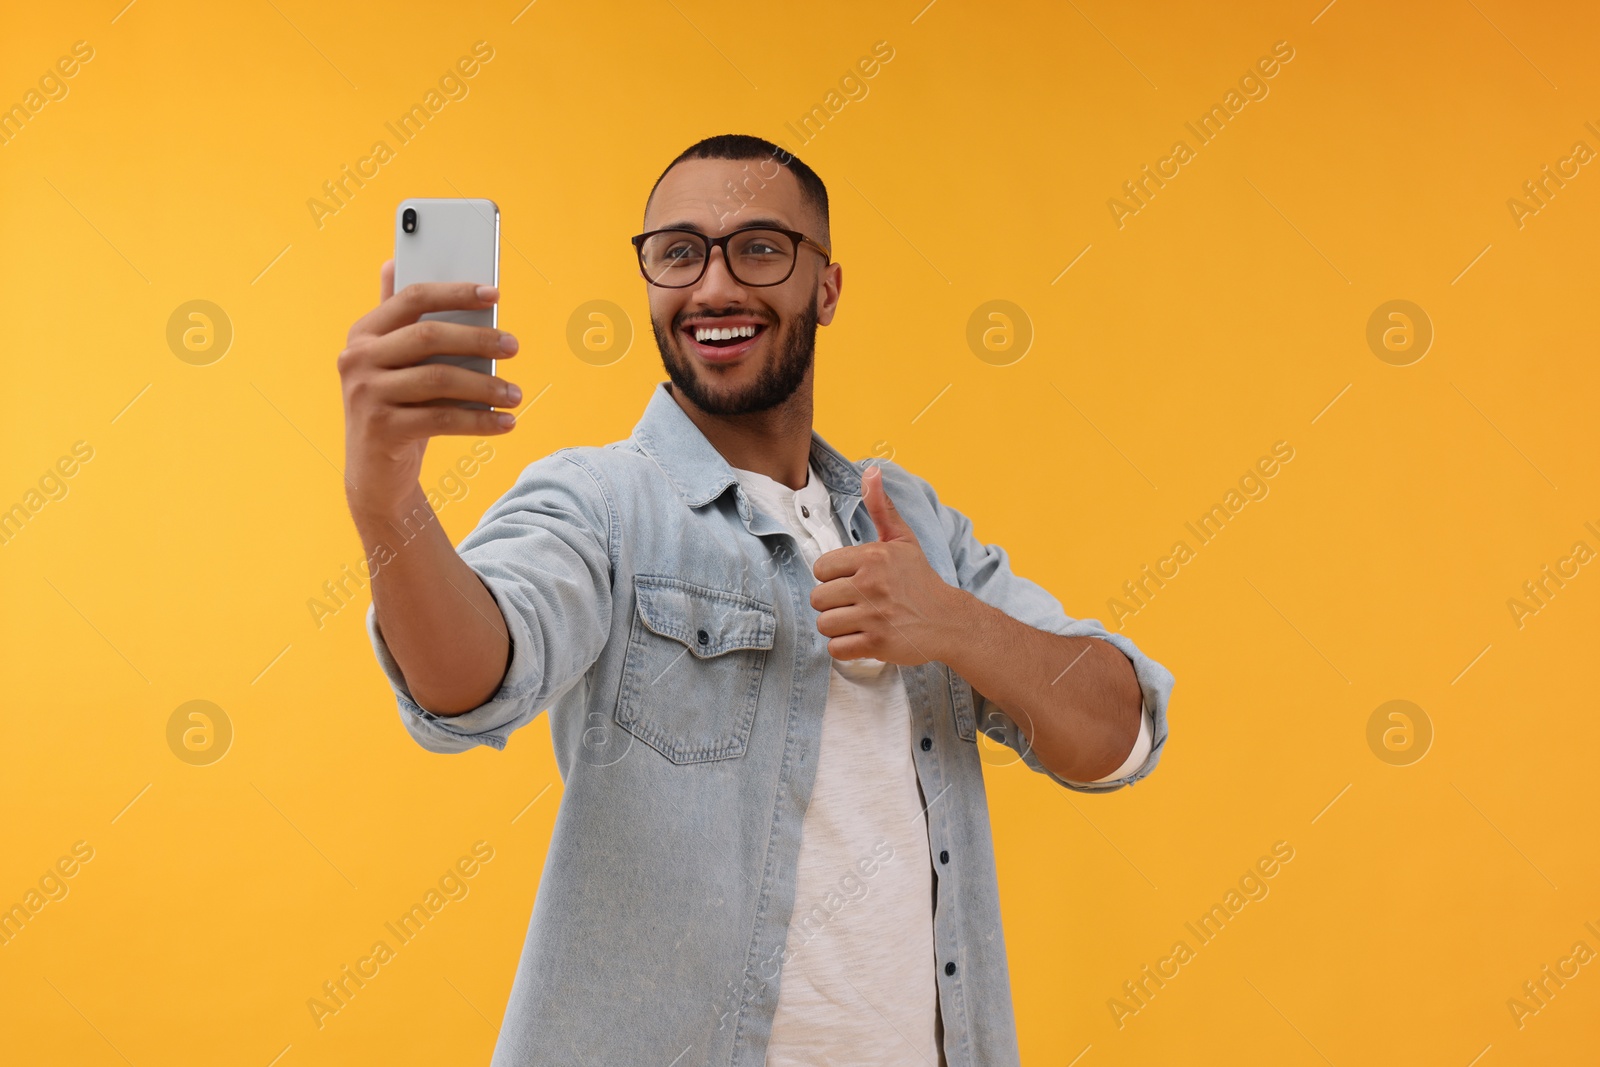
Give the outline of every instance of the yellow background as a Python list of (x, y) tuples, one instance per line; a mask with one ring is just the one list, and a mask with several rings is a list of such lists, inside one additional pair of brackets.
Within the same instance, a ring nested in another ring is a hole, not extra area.
[[(5, 375), (0, 507), (10, 508), (80, 439), (95, 454), (0, 552), (7, 715), (0, 904), (19, 900), (80, 839), (95, 855), (0, 953), (0, 1025), (9, 1062), (294, 1064), (487, 1062), (514, 974), (560, 789), (543, 718), (499, 754), (429, 755), (405, 735), (364, 633), (365, 594), (317, 628), (306, 603), (362, 556), (342, 495), (342, 407), (334, 361), (350, 324), (375, 303), (397, 202), (407, 196), (491, 196), (503, 210), (503, 322), (524, 344), (504, 372), (538, 400), (440, 517), (456, 540), (535, 457), (627, 436), (662, 372), (629, 246), (650, 184), (671, 156), (702, 136), (737, 131), (783, 140), (827, 181), (844, 291), (839, 318), (818, 336), (817, 429), (851, 457), (885, 453), (928, 480), (1074, 615), (1111, 620), (1107, 604), (1281, 439), (1295, 458), (1123, 628), (1176, 676), (1169, 746), (1151, 779), (1108, 796), (1071, 795), (998, 758), (988, 778), (1024, 1063), (1573, 1063), (1593, 1060), (1600, 1023), (1600, 962), (1591, 961), (1520, 1028), (1506, 1002), (1600, 927), (1592, 762), (1600, 567), (1591, 562), (1519, 629), (1506, 602), (1581, 540), (1600, 550), (1594, 311), (1600, 168), (1592, 162), (1519, 228), (1506, 202), (1600, 124), (1592, 7), (1506, 3), (1197, 5), (814, 3), (788, 11), (714, 0), (359, 5), (110, 1), (12, 10), (0, 46), (0, 104), (16, 102), (80, 39), (95, 55), (0, 153)], [(495, 849), (470, 888), (319, 1030), (307, 1003), (480, 839)], [(481, 39), (495, 58), (320, 229), (306, 204)], [(1107, 1002), (1157, 960), (1279, 840), (1296, 850), (1256, 900), (1119, 1029)], [(1295, 57), (1121, 229), (1106, 202), (1156, 159), (1280, 40)], [(1423, 307), (1436, 337), (1419, 363), (1392, 367), (1366, 345), (1368, 316), (1394, 298)], [(566, 341), (570, 313), (591, 300), (612, 300), (632, 318), (632, 350), (604, 367), (578, 358)], [(196, 298), (224, 308), (235, 335), (223, 359), (194, 367), (167, 347), (168, 316)], [(173, 710), (197, 698), (222, 707), (235, 735), (223, 760), (191, 767), (166, 742)], [(997, 298), (1022, 307), (1035, 334), (1024, 358), (995, 367), (967, 347), (968, 317)], [(1421, 761), (1394, 767), (1367, 745), (1368, 717), (1393, 698), (1419, 705), (1435, 734)], [(788, 131), (881, 39), (895, 55), (807, 144)], [(429, 450), (424, 480), (435, 485), (473, 442), (453, 437)]]

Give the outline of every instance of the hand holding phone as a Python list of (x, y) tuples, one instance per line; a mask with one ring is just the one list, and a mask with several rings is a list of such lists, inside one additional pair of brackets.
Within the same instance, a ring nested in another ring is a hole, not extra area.
[[(520, 388), (492, 373), (497, 359), (511, 358), (519, 348), (516, 339), (496, 326), (497, 268), (490, 266), (484, 282), (484, 267), (496, 259), (498, 215), (491, 201), (453, 201), (458, 205), (487, 205), (494, 241), (486, 246), (481, 238), (479, 207), (467, 208), (480, 223), (466, 222), (444, 246), (448, 249), (478, 249), (454, 259), (447, 253), (420, 257), (406, 252), (407, 273), (400, 273), (403, 244), (380, 271), (380, 305), (353, 324), (337, 362), (345, 401), (347, 494), (353, 513), (377, 515), (396, 513), (418, 491), (421, 465), (428, 438), (439, 435), (491, 436), (509, 432), (516, 420), (509, 411), (493, 411), (490, 406), (513, 407), (521, 401)], [(416, 233), (422, 234), (436, 216), (426, 201), (407, 201), (397, 213), (397, 227), (403, 231), (406, 205), (417, 211)], [(468, 278), (424, 280), (417, 275), (458, 272), (469, 272)]]
[[(467, 282), (498, 287), (499, 211), (493, 200), (461, 198), (408, 198), (397, 207), (395, 242), (395, 289), (402, 290), (411, 284), (433, 282)], [(497, 304), (486, 309), (437, 311), (424, 314), (421, 319), (484, 327), (497, 327)], [(494, 360), (466, 354), (434, 354), (423, 363), (447, 363), (485, 374), (494, 374)], [(488, 405), (472, 400), (459, 399), (454, 402), (464, 407), (483, 408)]]

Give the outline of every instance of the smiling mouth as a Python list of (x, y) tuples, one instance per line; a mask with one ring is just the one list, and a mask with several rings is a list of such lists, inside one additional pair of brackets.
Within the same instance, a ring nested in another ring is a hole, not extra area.
[(729, 327), (700, 326), (686, 327), (681, 331), (695, 352), (708, 362), (724, 362), (733, 360), (746, 353), (765, 332), (767, 327), (763, 324), (744, 324)]

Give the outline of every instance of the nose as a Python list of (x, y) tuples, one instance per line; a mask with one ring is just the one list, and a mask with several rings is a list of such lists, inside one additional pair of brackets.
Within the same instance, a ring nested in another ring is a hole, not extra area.
[(743, 288), (728, 269), (724, 249), (712, 248), (704, 274), (695, 289), (695, 296), (699, 302), (715, 305), (725, 304), (741, 299), (744, 294)]

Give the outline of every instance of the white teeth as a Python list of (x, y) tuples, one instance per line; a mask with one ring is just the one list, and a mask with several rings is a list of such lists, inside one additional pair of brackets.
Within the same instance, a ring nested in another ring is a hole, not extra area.
[(703, 343), (712, 340), (726, 340), (751, 337), (757, 332), (758, 327), (753, 325), (746, 325), (729, 328), (711, 328), (701, 327), (696, 329), (694, 335), (696, 340)]

